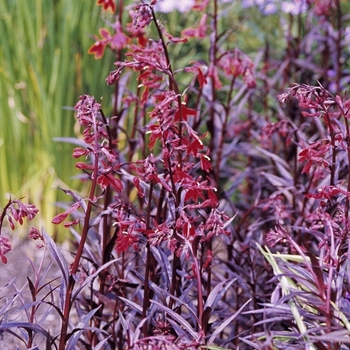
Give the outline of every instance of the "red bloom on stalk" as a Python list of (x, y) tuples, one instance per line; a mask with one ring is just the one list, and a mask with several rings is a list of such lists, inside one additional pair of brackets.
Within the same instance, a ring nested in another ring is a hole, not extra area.
[(153, 42), (145, 48), (134, 45), (132, 45), (131, 49), (132, 51), (127, 52), (125, 56), (132, 58), (132, 61), (121, 61), (114, 63), (118, 68), (110, 73), (106, 80), (107, 84), (110, 85), (114, 84), (119, 78), (122, 70), (124, 68), (134, 69), (135, 71), (154, 70), (160, 72), (168, 72), (168, 65), (165, 57), (163, 48), (161, 42)]
[(79, 147), (78, 147), (74, 149), (72, 154), (73, 158), (78, 158), (82, 156), (83, 155), (89, 154), (87, 153), (89, 152), (85, 149), (83, 149)]
[(102, 6), (104, 11), (108, 11), (109, 9), (113, 14), (116, 10), (116, 5), (114, 0), (98, 0), (97, 3), (97, 5), (101, 5)]
[(29, 232), (28, 238), (35, 240), (44, 240), (42, 233), (36, 228), (35, 227), (31, 227), (30, 231)]
[(138, 245), (139, 241), (138, 237), (134, 233), (138, 230), (136, 229), (135, 228), (135, 222), (128, 220), (125, 221), (117, 222), (116, 223), (119, 227), (118, 233), (116, 241), (116, 246), (115, 248), (118, 253), (122, 253), (126, 251), (129, 247), (134, 247), (132, 248), (136, 251), (140, 251), (140, 249)]
[(115, 34), (112, 36), (109, 31), (105, 28), (101, 28), (99, 31), (101, 38), (95, 36), (96, 42), (89, 48), (88, 53), (93, 54), (96, 56), (93, 58), (97, 59), (101, 58), (104, 54), (105, 49), (108, 44), (112, 47), (110, 48), (120, 50), (126, 47), (128, 42), (128, 36), (125, 35), (122, 30), (121, 23), (117, 20), (113, 26), (115, 30)]
[(150, 90), (151, 89), (157, 89), (160, 85), (163, 79), (164, 78), (160, 75), (155, 74), (153, 71), (145, 69), (138, 77), (138, 80), (141, 81), (144, 88), (144, 90), (142, 94), (140, 103), (143, 106), (147, 103)]
[(154, 124), (156, 125), (151, 125), (148, 127), (150, 134), (150, 140), (148, 146), (148, 148), (152, 150), (153, 149), (156, 142), (156, 141), (161, 139), (162, 135), (162, 133), (158, 124)]
[(151, 7), (147, 4), (140, 4), (135, 7), (135, 9), (130, 11), (130, 14), (133, 20), (132, 25), (133, 28), (142, 29), (146, 27), (152, 20), (153, 19), (152, 14)]
[(320, 142), (316, 142), (311, 145), (307, 147), (303, 144), (304, 148), (299, 154), (299, 159), (300, 163), (307, 162), (302, 170), (302, 174), (303, 173), (309, 174), (311, 167), (313, 164), (317, 164), (321, 165), (326, 168), (330, 167), (329, 166), (329, 163), (322, 157), (325, 156), (329, 150), (329, 145), (325, 144), (321, 144)]
[(192, 224), (188, 221), (187, 221), (183, 223), (182, 228), (182, 235), (188, 239), (195, 236), (196, 232), (195, 227), (191, 225)]
[(266, 125), (262, 128), (260, 136), (260, 140), (264, 146), (264, 147), (269, 148), (272, 141), (273, 143), (274, 135), (275, 133), (279, 133), (278, 134), (281, 138), (285, 139), (286, 145), (289, 146), (292, 142), (292, 138), (294, 134), (295, 131), (293, 125), (288, 120), (284, 119), (281, 120), (275, 123), (270, 123)]
[[(314, 86), (294, 84), (294, 87), (288, 88), (286, 92), (279, 95), (277, 98), (280, 103), (285, 103), (292, 98), (296, 98), (298, 100), (300, 108), (305, 110), (301, 113), (307, 117), (312, 117), (316, 118), (320, 116), (320, 111), (328, 112), (329, 107), (335, 104), (334, 98), (321, 86)], [(316, 110), (316, 114), (314, 111), (311, 110)], [(306, 112), (311, 111), (312, 113)]]
[(89, 54), (93, 54), (95, 59), (99, 59), (103, 57), (104, 52), (106, 45), (106, 44), (101, 41), (97, 41), (89, 48), (88, 52)]
[(203, 134), (202, 136), (198, 136), (196, 132), (187, 124), (186, 123), (187, 129), (187, 131), (192, 139), (187, 146), (187, 153), (188, 155), (193, 154), (196, 158), (199, 150), (203, 150), (204, 148), (203, 142), (201, 140), (205, 138), (207, 135), (207, 133)]
[(87, 164), (83, 162), (77, 162), (75, 165), (76, 168), (82, 170), (89, 170), (93, 171), (94, 170), (94, 166), (90, 164)]
[(59, 224), (63, 222), (68, 216), (70, 214), (78, 210), (80, 207), (81, 206), (79, 202), (75, 203), (73, 203), (66, 211), (57, 215), (53, 218), (51, 222), (54, 224)]
[(126, 251), (129, 247), (133, 247), (135, 251), (140, 251), (140, 249), (137, 244), (138, 240), (133, 234), (126, 231), (118, 232), (118, 236), (116, 242), (116, 250), (118, 253), (122, 253)]
[(77, 118), (79, 122), (82, 126), (89, 126), (93, 125), (97, 114), (101, 108), (101, 105), (95, 101), (94, 97), (87, 95), (82, 95), (79, 99), (74, 108), (77, 112)]
[(210, 157), (207, 155), (200, 154), (199, 156), (200, 160), (200, 165), (202, 170), (208, 172), (213, 169), (210, 161)]
[(189, 108), (184, 105), (181, 105), (180, 107), (176, 112), (174, 117), (174, 121), (180, 121), (180, 108), (181, 108), (181, 119), (182, 121), (186, 121), (188, 120), (188, 116), (195, 116), (197, 115), (197, 111), (193, 109)]
[(97, 183), (100, 184), (103, 189), (105, 189), (109, 184), (115, 190), (118, 192), (122, 192), (123, 188), (123, 183), (111, 173), (105, 172), (106, 173), (102, 173), (97, 179)]
[(39, 249), (43, 248), (44, 246), (44, 239), (43, 235), (37, 228), (33, 227), (32, 226), (29, 232), (28, 237), (29, 238), (35, 240), (40, 240), (43, 242), (36, 244), (36, 248)]
[[(132, 166), (130, 167), (135, 171), (136, 171), (141, 179), (147, 183), (159, 184), (163, 186), (166, 190), (170, 191), (172, 190), (171, 188), (166, 181), (163, 176), (158, 176), (160, 175), (156, 168), (156, 162), (154, 157), (151, 153), (146, 159), (136, 162), (140, 165), (138, 167)], [(139, 183), (136, 179), (136, 184), (134, 181), (134, 185)], [(142, 193), (141, 187), (140, 189), (141, 193)]]
[(165, 31), (164, 32), (165, 36), (169, 39), (169, 41), (175, 44), (180, 43), (185, 43), (189, 40), (186, 38), (181, 38), (175, 37)]
[(103, 57), (105, 49), (105, 48), (111, 39), (111, 36), (108, 30), (104, 28), (99, 29), (99, 31), (102, 38), (100, 40), (96, 35), (95, 37), (97, 41), (89, 48), (88, 52), (89, 54), (93, 54), (95, 55), (94, 59), (99, 59)]
[(185, 187), (187, 191), (184, 200), (186, 202), (192, 200), (197, 203), (199, 198), (204, 199), (203, 190), (201, 184), (197, 182), (193, 182), (192, 184), (187, 184), (183, 187)]
[(195, 138), (188, 146), (187, 150), (187, 154), (191, 154), (191, 153), (195, 156), (197, 156), (199, 150), (204, 148), (203, 144), (199, 138)]
[(144, 198), (145, 194), (142, 188), (141, 189), (140, 180), (138, 177), (134, 177), (133, 179), (133, 183), (136, 189), (137, 189), (138, 195), (140, 198)]
[(9, 238), (1, 235), (2, 227), (5, 217), (9, 224), (11, 229), (14, 230), (15, 228), (15, 222), (16, 222), (22, 225), (23, 223), (23, 219), (26, 218), (30, 220), (34, 218), (38, 212), (38, 210), (35, 205), (22, 203), (20, 200), (13, 200), (10, 198), (7, 204), (4, 208), (0, 214), (0, 257), (1, 261), (5, 264), (7, 263), (7, 259), (4, 255), (11, 250), (11, 244)]
[(230, 235), (230, 231), (225, 228), (229, 225), (228, 224), (233, 220), (233, 218), (229, 219), (228, 216), (218, 210), (218, 209), (214, 208), (209, 215), (209, 216), (206, 221), (206, 222), (201, 224), (200, 227), (205, 233), (205, 235), (202, 239), (203, 242), (211, 240), (213, 236), (224, 235)]
[(178, 183), (186, 181), (188, 183), (194, 181), (191, 175), (190, 176), (187, 172), (180, 170), (182, 169), (176, 169), (173, 175), (173, 179), (175, 183)]
[(319, 199), (323, 198), (327, 199), (331, 199), (331, 197), (338, 196), (336, 195), (342, 194), (349, 198), (350, 198), (350, 192), (334, 186), (329, 186), (327, 185), (317, 191), (318, 192), (313, 194), (309, 193), (304, 195), (308, 198), (314, 198)]
[(28, 217), (28, 220), (32, 220), (38, 212), (38, 210), (35, 205), (22, 203), (20, 200), (14, 200), (10, 199), (8, 203), (4, 209), (0, 217), (0, 233), (1, 229), (3, 218), (7, 219), (11, 229), (14, 230), (15, 228), (15, 222), (18, 222), (21, 226), (23, 223), (23, 219)]
[(158, 246), (162, 241), (166, 241), (170, 239), (172, 235), (173, 231), (169, 226), (170, 225), (166, 222), (159, 224), (154, 220), (153, 221), (154, 229), (147, 231), (146, 233), (148, 237), (148, 242), (153, 246)]

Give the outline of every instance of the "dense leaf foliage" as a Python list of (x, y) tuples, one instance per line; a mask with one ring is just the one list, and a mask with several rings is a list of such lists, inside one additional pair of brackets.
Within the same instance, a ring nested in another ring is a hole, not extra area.
[[(9, 322), (0, 328), (14, 334), (11, 328), (23, 328), (28, 333), (21, 338), (29, 349), (38, 335), (45, 337), (47, 349), (234, 349), (238, 348), (275, 349), (342, 349), (350, 340), (348, 268), (350, 189), (350, 135), (349, 120), (350, 102), (345, 93), (348, 76), (345, 60), (348, 55), (346, 29), (348, 15), (342, 13), (343, 4), (339, 1), (304, 1), (294, 8), (292, 2), (284, 1), (279, 10), (286, 29), (284, 54), (273, 56), (270, 42), (253, 56), (225, 43), (233, 32), (219, 25), (232, 5), (223, 1), (194, 1), (189, 11), (197, 20), (190, 28), (181, 28), (180, 34), (169, 33), (166, 24), (157, 11), (160, 1), (138, 2), (129, 7), (113, 1), (98, 1), (104, 10), (116, 13), (99, 32), (88, 52), (99, 60), (110, 49), (116, 56), (115, 68), (105, 79), (114, 89), (113, 112), (105, 115), (103, 103), (88, 94), (82, 95), (75, 106), (76, 120), (80, 128), (73, 153), (77, 167), (82, 173), (81, 180), (90, 186), (86, 197), (64, 189), (70, 200), (51, 222), (56, 225), (63, 224), (72, 234), (72, 255), (68, 259), (45, 231), (31, 228), (30, 238), (41, 240), (43, 249), (49, 250), (60, 271), (60, 279), (45, 283), (38, 273), (34, 282), (28, 279), (32, 302), (27, 323)], [(6, 216), (13, 230), (15, 221), (22, 223), (23, 217), (32, 218), (36, 213), (36, 207), (11, 200), (1, 215), (1, 225)], [(34, 320), (40, 304), (57, 313), (61, 321), (59, 333), (53, 335)], [(172, 54), (179, 47), (188, 48), (199, 42), (207, 48), (180, 68)], [(8, 237), (1, 236), (0, 257), (6, 262), (5, 254), (11, 249)], [(38, 294), (45, 288), (51, 288), (38, 305)]]

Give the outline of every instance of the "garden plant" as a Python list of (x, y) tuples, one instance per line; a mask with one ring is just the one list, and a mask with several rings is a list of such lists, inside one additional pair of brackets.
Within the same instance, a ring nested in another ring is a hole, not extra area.
[[(350, 42), (350, 4), (342, 0), (259, 1), (256, 6), (244, 1), (196, 0), (182, 13), (162, 13), (162, 0), (129, 1), (97, 0), (104, 12), (105, 26), (95, 33), (88, 53), (100, 60), (109, 51), (115, 56), (115, 65), (101, 81), (112, 88), (112, 99), (83, 93), (75, 104), (76, 138), (62, 138), (58, 141), (72, 144), (82, 191), (60, 188), (68, 200), (60, 203), (51, 224), (66, 228), (69, 242), (68, 252), (44, 228), (30, 227), (28, 237), (37, 241), (42, 260), (24, 286), (18, 286), (14, 278), (1, 288), (0, 334), (4, 342), (14, 338), (19, 349), (68, 349), (350, 349), (350, 272), (349, 267), (350, 229), (350, 101), (348, 97)], [(3, 264), (10, 263), (6, 255), (11, 249), (11, 232), (26, 219), (32, 220), (37, 213), (37, 207), (11, 195), (0, 216), (0, 256)], [(240, 46), (245, 30), (231, 21), (237, 6), (241, 8), (236, 20), (244, 23), (260, 13), (279, 24), (279, 32), (266, 37), (254, 51), (247, 42), (244, 51)], [(192, 22), (191, 27), (182, 27), (185, 16)], [(284, 41), (276, 44), (272, 39), (275, 34)], [(49, 320), (54, 313), (57, 324), (53, 327)], [(179, 25), (171, 25), (170, 18), (177, 18)]]

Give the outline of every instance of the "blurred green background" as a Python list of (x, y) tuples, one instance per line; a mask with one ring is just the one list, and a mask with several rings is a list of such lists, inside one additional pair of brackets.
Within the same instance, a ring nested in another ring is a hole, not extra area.
[(105, 26), (101, 7), (96, 6), (95, 1), (49, 0), (1, 0), (0, 5), (0, 161), (0, 208), (4, 206), (10, 193), (15, 197), (25, 197), (22, 201), (36, 204), (40, 209), (40, 225), (44, 223), (48, 232), (53, 229), (49, 223), (57, 210), (54, 203), (65, 196), (56, 187), (78, 187), (77, 181), (70, 178), (77, 174), (74, 167), (75, 162), (71, 155), (72, 145), (52, 140), (56, 137), (65, 137), (74, 135), (74, 116), (72, 108), (81, 94), (85, 92), (94, 95), (98, 100), (102, 95), (106, 101), (112, 90), (103, 81), (113, 66), (113, 56), (108, 51), (102, 60), (95, 61), (93, 56), (87, 54), (88, 49), (94, 41), (91, 37), (101, 26)]

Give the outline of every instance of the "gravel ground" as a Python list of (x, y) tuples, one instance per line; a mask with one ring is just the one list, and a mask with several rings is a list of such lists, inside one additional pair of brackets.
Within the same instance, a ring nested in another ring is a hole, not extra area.
[[(50, 252), (46, 252), (44, 259), (42, 260), (45, 250), (36, 248), (36, 242), (26, 240), (12, 242), (13, 250), (6, 255), (8, 259), (7, 265), (0, 262), (0, 324), (4, 324), (10, 322), (28, 322), (28, 318), (25, 312), (31, 312), (31, 307), (23, 310), (23, 304), (32, 302), (32, 298), (27, 280), (27, 276), (35, 284), (35, 274), (38, 272), (34, 272), (30, 262), (31, 260), (37, 271), (42, 261), (42, 267), (43, 271), (51, 262)], [(43, 315), (47, 318), (43, 321), (42, 326), (45, 330), (50, 331), (50, 335), (57, 335), (59, 331), (59, 325), (57, 312), (53, 309), (49, 310), (47, 305), (43, 305), (38, 311), (36, 315), (36, 322), (40, 322)], [(27, 349), (26, 345), (13, 335), (4, 332), (0, 334), (0, 350), (8, 350)], [(44, 281), (48, 281), (61, 275), (56, 264), (52, 264)], [(45, 349), (44, 336), (37, 336), (33, 345), (37, 345), (37, 349)], [(15, 333), (22, 336), (27, 335), (26, 331), (22, 329), (12, 328)], [(49, 289), (46, 286), (39, 295), (39, 299), (48, 293)], [(45, 283), (41, 281), (41, 286)], [(8, 307), (4, 307), (7, 303)]]

